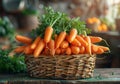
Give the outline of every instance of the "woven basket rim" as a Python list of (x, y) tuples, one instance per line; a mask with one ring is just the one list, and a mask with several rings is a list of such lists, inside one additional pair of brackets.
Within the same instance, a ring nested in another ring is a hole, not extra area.
[[(63, 56), (67, 57), (72, 56), (84, 56), (82, 55), (87, 56), (97, 56), (94, 54), (90, 54), (92, 55), (88, 54), (84, 54), (72, 55), (61, 55), (63, 54), (59, 55), (53, 55), (55, 56), (49, 55), (44, 55), (42, 54), (38, 56), (39, 57), (52, 57)], [(28, 56), (35, 57), (33, 55), (26, 55), (24, 56)], [(36, 58), (37, 58), (37, 57), (36, 57)]]

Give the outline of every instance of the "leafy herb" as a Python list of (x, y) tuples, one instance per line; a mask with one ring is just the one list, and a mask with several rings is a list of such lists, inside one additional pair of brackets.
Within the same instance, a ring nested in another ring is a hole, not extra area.
[(8, 37), (10, 40), (11, 42), (14, 38), (15, 32), (15, 30), (12, 24), (8, 18), (9, 17), (2, 17), (4, 18), (0, 18), (0, 37)]
[(39, 25), (37, 29), (33, 30), (31, 33), (32, 36), (35, 37), (39, 35), (42, 37), (44, 36), (44, 32), (47, 26), (51, 25), (52, 27), (53, 25), (53, 31), (54, 29), (53, 37), (54, 35), (54, 34), (58, 34), (63, 31), (66, 31), (68, 34), (72, 28), (76, 28), (78, 32), (78, 34), (84, 34), (85, 31), (88, 35), (90, 32), (90, 30), (86, 28), (85, 23), (86, 22), (80, 21), (80, 18), (72, 18), (72, 19), (66, 14), (61, 12), (57, 12), (55, 11), (50, 7), (45, 7), (44, 10), (45, 8), (44, 14), (40, 17), (39, 18), (40, 25)]
[(9, 53), (12, 51), (10, 50), (0, 50), (0, 73), (14, 73), (25, 72), (26, 70), (26, 66), (24, 62), (24, 56), (19, 56), (13, 55), (15, 56), (9, 56)]

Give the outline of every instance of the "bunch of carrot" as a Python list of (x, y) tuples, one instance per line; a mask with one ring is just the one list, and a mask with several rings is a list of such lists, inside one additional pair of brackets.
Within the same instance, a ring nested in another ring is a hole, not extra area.
[(39, 36), (37, 36), (33, 41), (31, 38), (19, 35), (16, 35), (16, 40), (20, 42), (26, 44), (23, 46), (17, 47), (14, 51), (18, 53), (24, 52), (27, 55), (33, 55), (34, 57), (38, 57), (42, 54), (47, 55), (45, 56), (50, 55), (48, 56), (60, 55), (65, 54), (67, 56), (71, 55), (86, 54), (101, 54), (107, 51), (109, 51), (109, 48), (108, 47), (96, 45), (95, 43), (97, 43), (103, 40), (101, 37), (92, 36), (78, 35), (77, 30), (78, 29), (72, 28), (69, 33), (68, 35), (65, 31), (60, 32), (57, 36), (56, 34), (54, 39), (52, 39), (53, 29), (52, 27), (47, 27), (44, 34), (44, 37), (42, 38)]

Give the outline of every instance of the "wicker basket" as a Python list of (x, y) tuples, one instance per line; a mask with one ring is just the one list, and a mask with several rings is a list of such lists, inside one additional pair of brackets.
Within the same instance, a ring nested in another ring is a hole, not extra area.
[(85, 78), (89, 78), (93, 76), (93, 73), (95, 65), (96, 56), (94, 55), (83, 54), (81, 55), (75, 55), (67, 56), (63, 55), (47, 56), (42, 56), (42, 55), (37, 58), (35, 58), (32, 56), (27, 56), (26, 55), (25, 60), (27, 67), (28, 72), (31, 77), (44, 78), (61, 79), (76, 79)]

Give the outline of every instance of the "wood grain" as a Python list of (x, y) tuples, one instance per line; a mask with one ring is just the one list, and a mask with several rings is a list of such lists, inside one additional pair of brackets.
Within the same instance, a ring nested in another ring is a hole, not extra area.
[(94, 77), (92, 78), (87, 79), (71, 80), (59, 80), (43, 79), (39, 79), (28, 77), (29, 76), (25, 73), (19, 74), (13, 74), (15, 75), (11, 74), (13, 75), (8, 74), (4, 75), (6, 74), (0, 74), (0, 84), (89, 84), (87, 83), (92, 84), (107, 84), (105, 83), (110, 84), (120, 84), (120, 68), (103, 68), (105, 69), (101, 68), (103, 69), (95, 69), (94, 73)]

